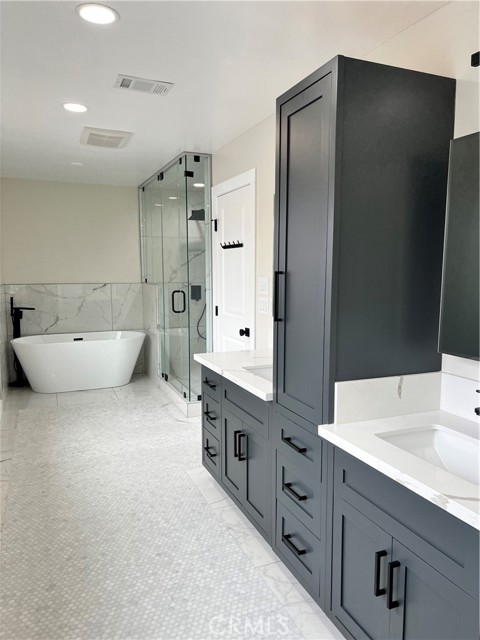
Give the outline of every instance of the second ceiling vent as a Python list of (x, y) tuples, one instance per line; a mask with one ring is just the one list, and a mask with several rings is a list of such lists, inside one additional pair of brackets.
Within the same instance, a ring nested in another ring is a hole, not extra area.
[(85, 145), (107, 148), (121, 148), (125, 146), (132, 135), (131, 132), (95, 128), (91, 127), (84, 127), (81, 133), (80, 142)]
[(126, 89), (132, 91), (137, 91), (145, 93), (149, 93), (163, 96), (167, 95), (174, 85), (168, 82), (152, 80), (119, 74), (114, 84), (115, 89), (116, 88)]

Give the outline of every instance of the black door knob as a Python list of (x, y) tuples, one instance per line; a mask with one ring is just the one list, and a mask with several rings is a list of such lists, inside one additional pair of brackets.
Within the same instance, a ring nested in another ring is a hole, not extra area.
[(244, 328), (246, 329), (240, 329), (239, 331), (239, 335), (243, 337), (243, 336), (250, 337), (250, 329), (248, 328)]

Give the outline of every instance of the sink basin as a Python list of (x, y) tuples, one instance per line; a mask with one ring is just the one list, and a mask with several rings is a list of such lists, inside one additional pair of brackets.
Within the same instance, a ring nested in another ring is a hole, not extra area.
[(242, 368), (270, 382), (274, 381), (273, 380), (273, 366), (257, 365), (250, 366), (246, 366)]
[(478, 440), (439, 425), (427, 425), (423, 427), (401, 430), (385, 433), (377, 433), (376, 436), (433, 465), (472, 483), (480, 484), (480, 444)]

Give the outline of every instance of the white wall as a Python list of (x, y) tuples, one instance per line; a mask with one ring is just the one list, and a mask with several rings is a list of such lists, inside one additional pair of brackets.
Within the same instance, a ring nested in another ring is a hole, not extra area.
[[(273, 115), (244, 134), (218, 150), (212, 155), (212, 168), (213, 186), (251, 169), (256, 168), (256, 281), (260, 277), (265, 277), (269, 279), (270, 289), (270, 299), (272, 295), (273, 249), (274, 205), (273, 201), (275, 186), (275, 117)], [(273, 340), (273, 325), (271, 315), (266, 315), (256, 312), (256, 349), (272, 348)]]
[[(478, 131), (480, 115), (479, 69), (471, 67), (471, 54), (479, 50), (479, 4), (471, 2), (452, 2), (401, 33), (373, 51), (364, 58), (372, 61), (455, 78), (457, 81), (454, 137), (460, 137)], [(475, 361), (444, 355), (442, 359), (442, 371), (480, 381), (480, 365)]]
[(137, 190), (132, 188), (57, 182), (10, 179), (1, 180), (1, 209), (2, 213), (1, 252), (3, 282), (15, 284), (72, 283), (97, 283), (101, 282), (120, 283), (141, 282)]
[[(455, 129), (455, 138), (479, 130), (479, 69), (470, 67), (470, 56), (479, 49), (479, 5), (475, 2), (451, 2), (373, 50), (360, 57), (366, 60), (457, 78)], [(213, 154), (213, 179), (216, 184), (248, 169), (257, 168), (257, 276), (271, 276), (273, 260), (273, 223), (272, 208), (274, 189), (275, 124), (273, 115)], [(444, 357), (444, 369), (466, 377), (479, 377), (479, 368), (476, 363), (458, 358)], [(270, 324), (267, 318), (257, 314), (258, 330), (258, 347), (271, 346)], [(325, 61), (319, 60), (319, 66)]]

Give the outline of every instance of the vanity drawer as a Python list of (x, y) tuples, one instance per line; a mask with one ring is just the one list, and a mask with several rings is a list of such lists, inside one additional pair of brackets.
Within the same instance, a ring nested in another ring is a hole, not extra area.
[(276, 497), (281, 502), (317, 537), (321, 539), (321, 517), (323, 510), (321, 506), (322, 485), (319, 480), (307, 475), (301, 468), (297, 466), (289, 459), (285, 458), (277, 451), (276, 468)]
[(268, 424), (269, 404), (235, 384), (224, 379), (222, 393), (222, 406), (230, 411), (251, 427), (266, 439), (268, 439)]
[(204, 466), (218, 479), (220, 479), (221, 459), (220, 453), (221, 453), (219, 440), (210, 433), (211, 432), (204, 428), (202, 430), (202, 458)]
[(275, 548), (279, 555), (284, 559), (291, 570), (312, 593), (315, 597), (319, 596), (321, 563), (321, 542), (277, 499), (277, 509), (275, 539)]
[(220, 402), (221, 398), (221, 383), (222, 377), (218, 374), (205, 367), (202, 367), (202, 395), (205, 393), (218, 402)]
[(203, 427), (209, 430), (214, 435), (219, 438), (221, 426), (221, 410), (219, 402), (210, 397), (211, 396), (203, 392), (202, 397), (202, 421)]
[(304, 473), (319, 481), (322, 479), (322, 460), (323, 440), (319, 437), (312, 434), (288, 418), (278, 413), (274, 415), (275, 425), (275, 443), (277, 450), (285, 459), (289, 460)]

